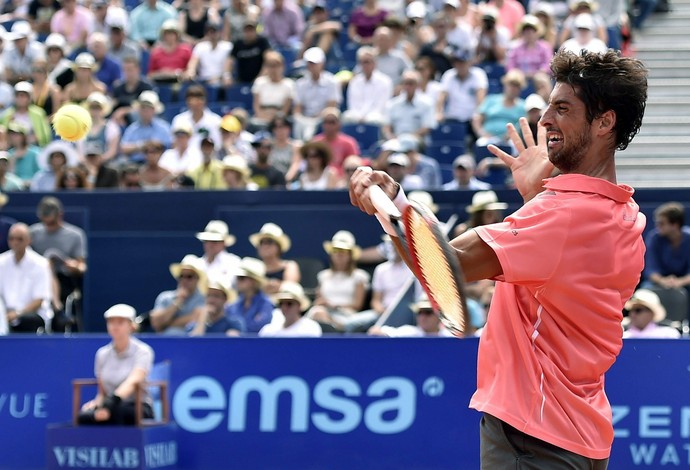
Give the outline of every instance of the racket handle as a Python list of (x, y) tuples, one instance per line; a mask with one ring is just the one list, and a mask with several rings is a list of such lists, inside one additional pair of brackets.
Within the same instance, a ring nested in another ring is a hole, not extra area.
[(395, 205), (392, 201), (379, 186), (375, 185), (369, 186), (369, 195), (372, 203), (376, 209), (382, 216), (389, 217), (400, 218), (401, 214), (400, 210)]

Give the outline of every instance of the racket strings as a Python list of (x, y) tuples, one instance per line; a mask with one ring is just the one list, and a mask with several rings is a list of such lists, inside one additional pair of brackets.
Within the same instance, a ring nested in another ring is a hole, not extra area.
[(426, 286), (431, 301), (437, 305), (445, 325), (451, 329), (461, 332), (465, 332), (465, 314), (453, 268), (449, 263), (445, 253), (438, 243), (436, 236), (426, 220), (420, 214), (414, 214), (409, 220), (410, 228), (408, 236), (412, 241), (411, 245), (415, 253), (419, 272)]

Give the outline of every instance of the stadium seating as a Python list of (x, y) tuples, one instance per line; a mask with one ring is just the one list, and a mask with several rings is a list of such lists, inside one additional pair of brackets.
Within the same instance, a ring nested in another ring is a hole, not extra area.
[(430, 157), (435, 159), (440, 164), (452, 164), (453, 161), (457, 156), (465, 153), (465, 148), (464, 144), (453, 141), (453, 142), (436, 142), (426, 147), (425, 154)]
[[(478, 165), (480, 161), (486, 158), (492, 158), (495, 156), (489, 151), (487, 146), (479, 146), (475, 144), (473, 147), (473, 153), (475, 160)], [(512, 154), (513, 150), (510, 145), (495, 145), (500, 149), (509, 154)]]
[(372, 124), (361, 123), (359, 124), (343, 124), (341, 129), (343, 133), (352, 136), (358, 142), (360, 149), (367, 149), (369, 148), (378, 142), (380, 130), (379, 126)]
[(430, 138), (433, 143), (444, 142), (451, 142), (464, 143), (468, 131), (468, 127), (467, 123), (455, 121), (445, 121), (438, 124), (436, 128), (430, 131)]
[(247, 84), (237, 84), (229, 87), (225, 89), (225, 100), (228, 101), (242, 103), (242, 107), (251, 112), (253, 109), (253, 96), (251, 90), (251, 85)]

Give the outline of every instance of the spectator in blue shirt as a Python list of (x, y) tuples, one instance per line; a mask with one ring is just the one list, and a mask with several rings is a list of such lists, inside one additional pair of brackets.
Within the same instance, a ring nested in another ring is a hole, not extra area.
[(138, 98), (133, 104), (133, 109), (138, 112), (138, 118), (126, 128), (121, 141), (121, 151), (131, 161), (139, 163), (144, 161), (143, 146), (148, 141), (159, 141), (168, 149), (172, 143), (172, 136), (170, 124), (162, 119), (154, 116), (163, 112), (164, 107), (155, 91), (148, 90), (141, 93)]
[(246, 257), (241, 260), (236, 276), (239, 296), (237, 300), (226, 308), (226, 315), (231, 319), (239, 319), (244, 322), (247, 333), (257, 333), (265, 325), (271, 322), (274, 308), (275, 308), (269, 297), (264, 293), (262, 289), (266, 282), (264, 263), (256, 258)]
[(213, 277), (209, 279), (206, 296), (206, 302), (195, 322), (189, 324), (187, 327), (190, 336), (202, 336), (206, 334), (225, 334), (229, 336), (237, 336), (245, 330), (244, 322), (237, 316), (230, 317), (225, 314), (225, 307), (236, 299), (237, 294), (224, 279)]
[(96, 74), (96, 78), (105, 84), (110, 92), (115, 82), (122, 79), (122, 68), (119, 62), (108, 54), (108, 42), (107, 38), (103, 33), (95, 32), (90, 35), (87, 42), (88, 46), (88, 50), (94, 57), (98, 66)]
[(158, 40), (162, 24), (169, 19), (176, 19), (178, 14), (176, 9), (172, 6), (164, 1), (158, 0), (146, 0), (132, 10), (130, 17), (130, 30), (129, 37), (140, 44), (144, 49), (148, 49)]
[(654, 212), (654, 218), (655, 228), (647, 236), (645, 241), (647, 249), (645, 257), (645, 277), (649, 287), (658, 286), (666, 288), (684, 288), (690, 290), (690, 227), (685, 225), (685, 209), (683, 205), (677, 202), (669, 202), (659, 206)]

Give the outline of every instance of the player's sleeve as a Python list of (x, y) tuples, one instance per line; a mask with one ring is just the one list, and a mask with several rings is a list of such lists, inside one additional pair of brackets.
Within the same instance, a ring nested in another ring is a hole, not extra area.
[(541, 284), (550, 279), (559, 266), (565, 244), (572, 227), (570, 222), (572, 218), (570, 207), (559, 205), (557, 201), (539, 198), (533, 200), (500, 223), (478, 227), (475, 230), (482, 240), (493, 249), (499, 260), (504, 274), (496, 279), (516, 284), (528, 285)]

